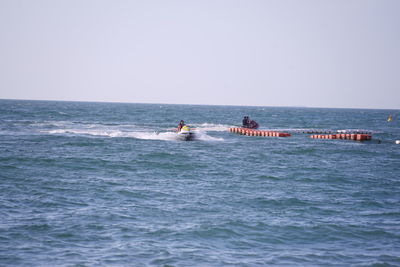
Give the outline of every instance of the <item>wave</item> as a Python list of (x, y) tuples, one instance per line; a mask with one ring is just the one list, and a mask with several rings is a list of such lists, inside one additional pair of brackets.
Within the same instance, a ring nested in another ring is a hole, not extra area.
[(177, 140), (177, 138), (176, 133), (172, 132), (159, 132), (161, 133), (153, 132), (133, 132), (128, 134), (124, 137), (132, 137), (137, 139), (148, 140), (157, 140), (172, 141)]
[(47, 128), (54, 128), (58, 127), (60, 128), (64, 127), (65, 128), (69, 127), (80, 128), (90, 128), (107, 127), (111, 128), (115, 127), (120, 128), (137, 128), (140, 126), (133, 124), (127, 124), (113, 123), (85, 121), (43, 121), (41, 122), (33, 122), (34, 126), (38, 127)]
[[(126, 137), (132, 137), (137, 139), (152, 140), (157, 140), (174, 141), (179, 140), (175, 132), (158, 132), (160, 133), (154, 132), (132, 132), (125, 136)], [(195, 131), (195, 140), (206, 141), (224, 141), (224, 139), (210, 136), (205, 133), (201, 131)]]
[[(123, 131), (119, 129), (100, 129), (98, 128), (94, 129), (87, 127), (89, 128), (78, 129), (74, 128), (66, 129), (42, 130), (40, 132), (48, 134), (55, 134), (78, 135), (101, 136), (107, 137), (132, 138), (146, 140), (155, 140), (174, 141), (179, 140), (175, 132), (168, 131), (164, 132), (150, 131)], [(224, 138), (213, 137), (200, 130), (195, 131), (195, 140), (206, 141), (224, 141)]]
[[(118, 122), (88, 121), (48, 120), (42, 121), (33, 121), (30, 128), (24, 127), (20, 127), (26, 132), (43, 134), (72, 136), (76, 135), (85, 136), (101, 137), (120, 138), (132, 138), (146, 140), (155, 140), (174, 141), (178, 139), (176, 135), (175, 130), (170, 124), (164, 123), (158, 124), (154, 123), (150, 124), (137, 124), (134, 122)], [(194, 140), (205, 141), (224, 141), (224, 139), (219, 137), (215, 137), (208, 134), (210, 132), (226, 132), (230, 126), (229, 125), (208, 123), (201, 123), (192, 125), (196, 136)]]
[(199, 131), (197, 131), (195, 132), (196, 136), (196, 140), (207, 141), (224, 141), (224, 139), (223, 138), (213, 137), (209, 135), (208, 136), (205, 132)]
[(201, 131), (207, 131), (205, 132), (212, 131), (221, 132), (226, 131), (231, 127), (235, 127), (233, 126), (220, 124), (204, 123), (203, 124), (197, 125), (196, 124), (196, 129), (200, 130)]
[(40, 131), (43, 133), (54, 134), (70, 134), (75, 135), (73, 134), (81, 135), (85, 135), (102, 136), (115, 137), (119, 137), (123, 135), (122, 131), (116, 130), (104, 130), (92, 129), (94, 130), (86, 129), (58, 129), (54, 130), (44, 130)]

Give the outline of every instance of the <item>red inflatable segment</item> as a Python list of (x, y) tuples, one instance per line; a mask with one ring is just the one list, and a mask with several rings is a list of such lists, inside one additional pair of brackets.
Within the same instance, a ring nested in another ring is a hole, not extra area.
[(289, 133), (280, 132), (274, 131), (260, 130), (244, 128), (229, 128), (229, 130), (230, 132), (242, 135), (253, 136), (272, 137), (288, 137), (292, 135)]
[(368, 134), (330, 134), (328, 135), (311, 135), (310, 137), (314, 139), (336, 139), (351, 140), (362, 141), (371, 140), (372, 138), (372, 136)]

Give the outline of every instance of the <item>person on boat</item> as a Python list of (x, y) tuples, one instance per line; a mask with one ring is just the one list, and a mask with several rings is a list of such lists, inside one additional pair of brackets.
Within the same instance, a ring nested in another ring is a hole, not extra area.
[(182, 128), (184, 125), (185, 127), (185, 124), (183, 120), (182, 119), (178, 125), (177, 130), (178, 133)]

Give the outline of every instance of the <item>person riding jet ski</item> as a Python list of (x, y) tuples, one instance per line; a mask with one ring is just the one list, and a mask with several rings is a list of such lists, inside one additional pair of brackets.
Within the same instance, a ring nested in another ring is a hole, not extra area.
[(190, 127), (185, 124), (183, 120), (181, 120), (177, 128), (178, 138), (185, 141), (189, 141), (194, 140), (194, 134), (191, 130)]
[(178, 125), (177, 130), (178, 133), (182, 128), (184, 125), (185, 127), (185, 124), (183, 120), (181, 120)]
[(243, 120), (242, 121), (242, 127), (247, 127), (245, 126), (249, 125), (249, 123), (250, 121), (248, 116), (244, 116)]
[(242, 127), (245, 128), (256, 129), (260, 126), (259, 125), (256, 121), (252, 120), (250, 120), (249, 116), (244, 116), (242, 123)]

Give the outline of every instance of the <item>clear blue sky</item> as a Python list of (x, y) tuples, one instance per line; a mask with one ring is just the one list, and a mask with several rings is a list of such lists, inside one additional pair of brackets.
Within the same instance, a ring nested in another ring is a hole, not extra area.
[(191, 1), (145, 0), (141, 1), (127, 0), (104, 1), (100, 0), (0, 0), (0, 98), (156, 103), (331, 107), (372, 108), (400, 108), (400, 0), (259, 0), (205, 0)]

